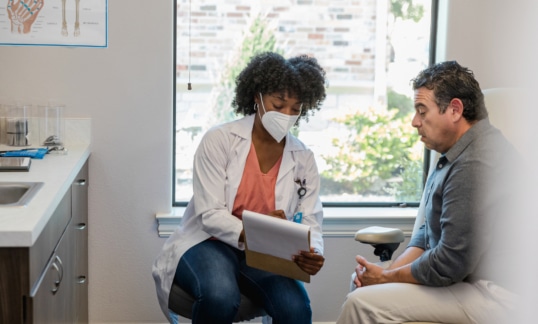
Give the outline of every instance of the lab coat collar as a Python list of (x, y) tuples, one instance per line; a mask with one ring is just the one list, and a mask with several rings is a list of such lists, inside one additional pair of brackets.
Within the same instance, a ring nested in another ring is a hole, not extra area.
[(253, 114), (244, 117), (236, 121), (231, 124), (232, 128), (230, 129), (231, 133), (236, 135), (244, 139), (246, 139), (251, 140), (252, 136), (252, 130), (254, 122), (255, 114)]

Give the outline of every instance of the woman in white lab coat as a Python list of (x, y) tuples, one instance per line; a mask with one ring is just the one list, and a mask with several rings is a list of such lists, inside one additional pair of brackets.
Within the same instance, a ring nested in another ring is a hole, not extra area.
[(299, 281), (247, 266), (244, 251), (244, 233), (241, 219), (243, 210), (248, 209), (256, 212), (303, 223), (311, 227), (311, 251), (300, 251), (295, 257), (296, 264), (307, 273), (315, 275), (324, 264), (321, 226), (323, 214), (319, 193), (320, 180), (313, 153), (288, 130), (311, 111), (319, 109), (325, 97), (325, 73), (314, 57), (302, 56), (286, 59), (275, 53), (263, 53), (253, 57), (237, 78), (235, 98), (232, 104), (236, 113), (244, 115), (241, 119), (212, 128), (204, 136), (195, 154), (193, 172), (193, 196), (187, 207), (182, 224), (167, 240), (153, 267), (153, 274), (162, 311), (169, 317), (168, 300), (173, 281), (196, 299), (193, 308), (193, 323), (231, 323), (237, 311), (241, 292), (262, 306), (275, 323), (311, 323), (312, 313), (308, 296), (303, 284)]

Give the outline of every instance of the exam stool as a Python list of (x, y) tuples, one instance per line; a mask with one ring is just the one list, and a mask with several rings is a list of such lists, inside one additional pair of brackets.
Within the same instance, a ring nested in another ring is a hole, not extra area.
[(404, 240), (404, 235), (403, 231), (397, 228), (391, 228), (375, 226), (371, 226), (357, 231), (355, 235), (355, 240), (363, 243), (372, 245), (375, 249), (374, 254), (379, 257), (381, 262), (391, 261), (392, 256), (394, 252)]
[[(171, 289), (168, 308), (173, 312), (185, 318), (192, 319), (192, 306), (196, 299), (186, 292), (173, 282)], [(249, 298), (242, 294), (241, 295), (241, 300), (239, 308), (233, 323), (238, 322), (248, 321), (258, 317), (266, 316), (267, 314), (263, 308), (253, 303)], [(263, 323), (266, 323), (265, 318)]]

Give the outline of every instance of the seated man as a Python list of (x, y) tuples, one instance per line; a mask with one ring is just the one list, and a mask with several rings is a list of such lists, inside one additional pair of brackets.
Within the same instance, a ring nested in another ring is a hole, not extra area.
[(448, 323), (509, 323), (505, 318), (514, 308), (516, 295), (511, 284), (509, 275), (503, 265), (510, 265), (510, 257), (514, 254), (499, 234), (509, 223), (509, 211), (514, 193), (515, 178), (510, 173), (516, 169), (512, 164), (517, 153), (501, 132), (490, 124), (481, 89), (472, 72), (454, 61), (437, 64), (424, 70), (413, 80), (415, 115), (412, 121), (426, 147), (439, 152), (441, 156), (425, 187), (425, 223), (414, 233), (406, 250), (386, 270), (358, 255), (354, 284), (358, 287), (348, 294), (337, 323), (400, 323), (412, 321), (426, 321)]

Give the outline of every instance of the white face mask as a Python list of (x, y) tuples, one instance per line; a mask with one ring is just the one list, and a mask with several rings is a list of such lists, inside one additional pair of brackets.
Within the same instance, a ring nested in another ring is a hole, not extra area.
[[(264, 127), (279, 144), (296, 122), (300, 116), (300, 112), (298, 115), (289, 115), (275, 111), (271, 111), (267, 112), (265, 109), (261, 92), (260, 97), (261, 105), (264, 111), (264, 115), (262, 117), (258, 110), (262, 123)], [(301, 108), (302, 110), (302, 103)]]

